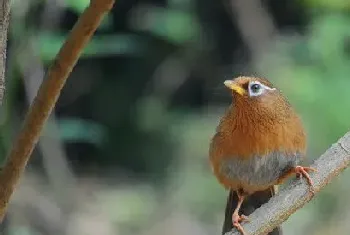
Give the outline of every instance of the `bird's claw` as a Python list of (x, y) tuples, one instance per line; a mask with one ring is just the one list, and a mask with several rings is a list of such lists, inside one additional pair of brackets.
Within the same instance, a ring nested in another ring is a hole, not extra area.
[(240, 215), (239, 217), (239, 215), (234, 213), (232, 216), (232, 220), (233, 226), (234, 227), (243, 235), (247, 235), (246, 234), (241, 224), (241, 222), (248, 222), (250, 221), (248, 217), (244, 215)]
[(297, 178), (301, 179), (303, 176), (307, 181), (308, 182), (310, 191), (312, 194), (313, 195), (315, 194), (314, 185), (312, 179), (310, 177), (309, 172), (317, 172), (317, 169), (315, 168), (310, 167), (296, 166), (294, 169), (295, 172), (297, 176)]

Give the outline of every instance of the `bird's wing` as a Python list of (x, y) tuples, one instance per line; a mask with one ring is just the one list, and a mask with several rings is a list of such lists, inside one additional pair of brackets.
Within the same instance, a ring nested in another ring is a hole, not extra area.
[[(255, 192), (255, 193), (248, 196), (245, 199), (240, 210), (241, 213), (247, 216), (249, 215), (258, 208), (265, 203), (269, 201), (270, 198), (276, 194), (278, 189), (277, 186), (274, 186), (264, 191)], [(232, 215), (237, 205), (238, 199), (236, 191), (230, 190), (227, 202), (225, 213), (225, 217), (223, 226), (222, 231), (222, 235), (232, 230), (233, 226), (232, 225)], [(281, 227), (277, 227), (271, 232), (267, 235), (282, 235), (282, 229)]]

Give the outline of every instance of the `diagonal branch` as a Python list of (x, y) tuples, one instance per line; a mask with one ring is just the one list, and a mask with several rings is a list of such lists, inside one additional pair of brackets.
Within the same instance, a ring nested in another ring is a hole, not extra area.
[(10, 152), (6, 163), (0, 175), (0, 223), (6, 212), (7, 206), (11, 196), (23, 172), (31, 154), (37, 142), (44, 125), (56, 103), (62, 89), (68, 77), (79, 57), (83, 48), (89, 41), (91, 37), (99, 25), (103, 17), (113, 6), (115, 0), (91, 0), (89, 5), (76, 23), (67, 39), (63, 45), (48, 71), (46, 77), (41, 85), (37, 94), (25, 118), (23, 127), (18, 137), (15, 141)]
[[(308, 190), (307, 184), (303, 181), (302, 183), (296, 180), (284, 190), (281, 191), (268, 202), (255, 211), (249, 216), (250, 222), (243, 225), (246, 232), (251, 235), (261, 235), (272, 231), (276, 227), (282, 223), (297, 210), (305, 205), (312, 197)], [(350, 163), (350, 132), (348, 132), (325, 152), (320, 158), (316, 160), (312, 166), (317, 169), (317, 173), (311, 174), (311, 177), (314, 183), (315, 189), (315, 193), (319, 192), (324, 187), (334, 178), (341, 173), (344, 169), (348, 167)], [(235, 229), (225, 235), (240, 235)]]

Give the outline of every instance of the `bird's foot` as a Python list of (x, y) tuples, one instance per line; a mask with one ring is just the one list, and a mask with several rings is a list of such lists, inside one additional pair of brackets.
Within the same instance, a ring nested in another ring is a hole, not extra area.
[(232, 218), (233, 227), (235, 227), (242, 235), (246, 235), (246, 234), (241, 224), (241, 222), (249, 222), (249, 218), (247, 216), (243, 215), (238, 215), (237, 213), (233, 213)]
[(314, 189), (314, 185), (312, 179), (310, 177), (309, 172), (314, 172), (318, 171), (314, 168), (310, 167), (297, 166), (294, 168), (294, 172), (295, 172), (297, 177), (300, 178), (305, 177), (308, 183), (310, 188), (310, 192), (313, 194), (315, 193)]

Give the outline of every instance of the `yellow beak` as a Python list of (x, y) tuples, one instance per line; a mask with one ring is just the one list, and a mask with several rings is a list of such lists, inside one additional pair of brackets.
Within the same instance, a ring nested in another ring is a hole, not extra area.
[(226, 80), (224, 83), (225, 86), (234, 91), (240, 95), (243, 96), (246, 92), (243, 88), (235, 83), (231, 80)]

